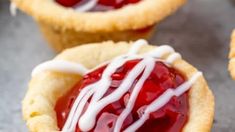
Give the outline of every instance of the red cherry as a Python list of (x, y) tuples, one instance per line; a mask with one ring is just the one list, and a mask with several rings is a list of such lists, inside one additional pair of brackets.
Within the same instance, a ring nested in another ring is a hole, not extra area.
[(66, 7), (72, 7), (79, 3), (81, 0), (56, 0), (56, 2)]

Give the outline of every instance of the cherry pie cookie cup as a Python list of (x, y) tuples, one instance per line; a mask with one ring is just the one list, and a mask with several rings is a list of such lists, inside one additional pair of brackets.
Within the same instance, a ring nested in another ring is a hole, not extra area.
[(229, 57), (230, 61), (229, 62), (229, 70), (231, 75), (234, 80), (235, 80), (235, 30), (234, 30), (231, 37), (231, 39), (230, 52)]
[(165, 45), (157, 47), (148, 45), (145, 40), (139, 40), (131, 43), (121, 42), (115, 43), (111, 41), (84, 45), (65, 50), (52, 60), (39, 65), (32, 71), (32, 78), (29, 84), (29, 88), (23, 101), (23, 116), (27, 123), (29, 130), (35, 132), (56, 131), (60, 130), (65, 131), (97, 131), (105, 131), (109, 132), (114, 131), (118, 132), (121, 131), (160, 131), (162, 132), (171, 130), (175, 132), (179, 131), (190, 132), (209, 132), (212, 125), (214, 114), (214, 97), (205, 80), (202, 73), (181, 58), (180, 54), (176, 52), (169, 46)]
[(155, 24), (159, 22), (166, 17), (171, 14), (184, 4), (186, 0), (122, 0), (120, 1), (114, 0), (48, 0), (12, 0), (13, 3), (17, 5), (17, 7), (33, 17), (37, 22), (41, 30), (45, 37), (51, 45), (56, 51), (61, 51), (67, 48), (86, 43), (99, 42), (107, 40), (120, 41), (124, 41), (135, 40), (141, 38), (148, 38), (153, 31)]

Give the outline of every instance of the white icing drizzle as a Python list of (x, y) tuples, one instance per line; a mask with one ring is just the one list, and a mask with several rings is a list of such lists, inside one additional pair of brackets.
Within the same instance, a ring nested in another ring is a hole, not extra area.
[(13, 2), (11, 2), (10, 5), (9, 9), (12, 16), (16, 16), (17, 12), (17, 7), (15, 3)]
[(34, 76), (44, 71), (48, 71), (48, 70), (61, 72), (77, 74), (81, 75), (85, 75), (88, 71), (89, 70), (80, 64), (72, 62), (61, 60), (51, 60), (53, 61), (48, 61), (41, 64), (34, 68), (34, 70), (32, 72), (32, 76)]
[[(126, 95), (125, 100), (126, 107), (118, 117), (114, 125), (114, 132), (120, 132), (123, 123), (128, 115), (129, 115), (133, 108), (139, 93), (144, 83), (151, 73), (155, 65), (155, 61), (160, 61), (166, 64), (170, 65), (177, 59), (181, 58), (180, 54), (175, 52), (173, 48), (169, 46), (165, 45), (159, 47), (141, 56), (136, 54), (142, 46), (148, 43), (144, 40), (137, 40), (132, 46), (128, 53), (124, 55), (119, 56), (113, 59), (107, 66), (102, 75), (100, 80), (83, 88), (80, 93), (77, 97), (71, 109), (68, 117), (62, 130), (64, 132), (71, 132), (75, 130), (77, 123), (81, 131), (88, 131), (92, 129), (95, 125), (97, 116), (103, 108), (111, 103), (116, 101), (120, 99), (123, 95), (129, 91), (136, 78), (141, 75), (140, 79), (136, 83), (130, 95)], [(201, 72), (196, 72), (190, 79), (175, 89), (171, 89), (171, 88), (167, 90), (150, 104), (146, 106), (142, 106), (138, 111), (142, 113), (139, 119), (128, 127), (124, 132), (131, 132), (135, 131), (145, 123), (148, 118), (150, 113), (156, 111), (168, 103), (170, 99), (174, 96), (180, 96), (190, 88), (193, 84), (202, 74)], [(73, 73), (85, 75), (88, 71), (86, 68), (79, 64), (65, 61), (60, 61), (54, 60), (42, 64), (35, 68), (32, 75), (34, 75), (45, 70), (50, 70)], [(142, 59), (131, 69), (122, 82), (113, 92), (106, 96), (104, 95), (108, 90), (112, 82), (111, 75), (119, 68), (129, 60), (138, 59)], [(84, 113), (81, 113), (84, 109), (86, 103), (90, 98), (90, 103)], [(168, 56), (165, 61), (159, 58), (168, 54)]]
[(142, 39), (139, 40), (137, 40), (133, 45), (135, 46), (132, 46), (128, 53), (128, 55), (136, 55), (140, 48), (143, 46), (148, 44), (147, 41), (146, 41)]
[(95, 7), (98, 1), (99, 0), (88, 0), (85, 4), (80, 6), (75, 9), (80, 12), (85, 12), (90, 10)]
[(149, 52), (144, 55), (144, 56), (148, 56), (156, 58), (160, 58), (164, 55), (166, 54), (170, 54), (175, 52), (173, 48), (167, 45), (162, 45), (164, 46), (160, 46)]
[(176, 60), (181, 58), (181, 55), (178, 53), (174, 53), (170, 55), (169, 56), (166, 60), (167, 63), (171, 64), (172, 63)]

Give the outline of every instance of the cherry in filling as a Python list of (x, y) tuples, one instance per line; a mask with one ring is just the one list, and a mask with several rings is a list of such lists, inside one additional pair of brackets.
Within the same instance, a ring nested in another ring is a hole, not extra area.
[[(104, 11), (106, 10), (117, 9), (129, 4), (133, 4), (138, 2), (141, 0), (98, 0), (98, 3), (96, 5), (91, 11)], [(71, 7), (75, 8), (83, 5), (87, 2), (89, 1), (87, 0), (56, 0), (56, 2), (65, 7)]]
[[(168, 89), (177, 87), (181, 84), (185, 82), (184, 78), (179, 72), (174, 69), (169, 67), (161, 62), (156, 62), (153, 70), (151, 74), (145, 82), (139, 94), (132, 111), (125, 120), (122, 126), (122, 131), (129, 126), (134, 122), (140, 118), (143, 111), (143, 106), (148, 105), (156, 99)], [(157, 131), (162, 132), (178, 132), (182, 130), (187, 121), (188, 117), (189, 108), (188, 101), (188, 91), (179, 97), (173, 97), (165, 106), (158, 110), (150, 114), (149, 118), (138, 130), (138, 132), (153, 132)], [(99, 80), (106, 66), (103, 66), (84, 76), (84, 78), (79, 82), (66, 94), (58, 100), (56, 104), (55, 109), (57, 116), (57, 120), (58, 126), (61, 130), (67, 118), (74, 101), (82, 88)], [(94, 128), (90, 131), (95, 132), (111, 132), (113, 131), (116, 119), (125, 108), (125, 104), (128, 100), (128, 97), (131, 93), (133, 88), (141, 75), (136, 78), (136, 79), (130, 90), (121, 98), (117, 101), (112, 103), (107, 106), (98, 114)], [(112, 80), (112, 83), (108, 91), (105, 96), (109, 94), (115, 90), (122, 82), (125, 77), (130, 71), (140, 60), (134, 60), (128, 61), (121, 67), (111, 76)], [(76, 132), (80, 132), (78, 125), (76, 126)], [(89, 100), (86, 104), (89, 105)], [(84, 110), (87, 108), (85, 106)]]

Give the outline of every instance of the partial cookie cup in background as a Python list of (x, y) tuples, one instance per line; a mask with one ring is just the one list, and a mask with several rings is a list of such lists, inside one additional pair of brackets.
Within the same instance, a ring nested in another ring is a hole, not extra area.
[(186, 0), (142, 0), (138, 3), (132, 4), (127, 5), (119, 9), (101, 12), (79, 12), (71, 8), (66, 8), (58, 4), (52, 0), (11, 0), (20, 9), (33, 17), (38, 24), (42, 32), (49, 43), (55, 50), (59, 52), (64, 49), (79, 45), (86, 43), (95, 42), (99, 42), (107, 40), (119, 41), (123, 41), (136, 40), (140, 38), (149, 38), (154, 30), (156, 24), (174, 12), (186, 2)]
[[(69, 91), (77, 82), (81, 80), (82, 76), (78, 75), (51, 71), (46, 70), (37, 74), (38, 75), (33, 76), (29, 84), (29, 88), (23, 101), (23, 116), (27, 123), (29, 130), (33, 132), (58, 131), (59, 129), (57, 125), (56, 113), (54, 109), (56, 103), (58, 99)], [(192, 86), (189, 92), (189, 118), (183, 129), (183, 132), (210, 132), (213, 121), (214, 113), (214, 98), (212, 93), (208, 86), (206, 81), (202, 75), (197, 80)], [(108, 42), (89, 44), (68, 49), (59, 54), (54, 60), (64, 60), (69, 62), (73, 62), (81, 64), (90, 69), (92, 69), (98, 65), (111, 60), (116, 57), (127, 53), (131, 46), (129, 43), (123, 42), (116, 43), (109, 41)], [(194, 73), (198, 71), (198, 70), (184, 60), (179, 58), (172, 63), (172, 67), (178, 70), (183, 75), (188, 79), (192, 77)], [(142, 54), (152, 50), (156, 47), (155, 46), (145, 45), (140, 49), (139, 54)]]
[(228, 68), (231, 75), (234, 80), (235, 80), (235, 30), (234, 30), (231, 36), (230, 52), (229, 55), (229, 64)]

